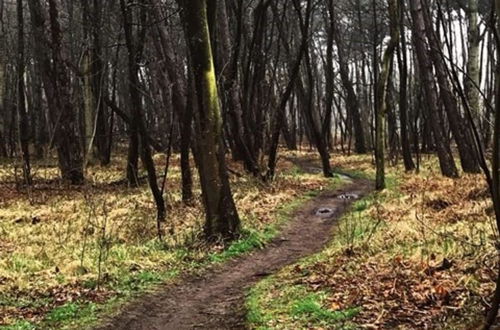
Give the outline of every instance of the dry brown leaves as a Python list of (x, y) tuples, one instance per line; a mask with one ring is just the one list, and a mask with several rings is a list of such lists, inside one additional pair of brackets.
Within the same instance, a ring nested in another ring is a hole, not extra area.
[[(374, 202), (363, 214), (375, 220), (381, 219), (384, 223), (384, 229), (377, 232), (370, 241), (359, 242), (354, 250), (347, 254), (345, 247), (329, 249), (320, 260), (303, 266), (296, 266), (292, 272), (286, 276), (292, 283), (305, 285), (311, 289), (328, 292), (330, 310), (340, 310), (356, 306), (361, 307), (361, 312), (355, 319), (356, 324), (366, 328), (381, 329), (425, 329), (449, 327), (463, 329), (482, 317), (494, 287), (494, 281), (498, 267), (495, 249), (493, 245), (495, 237), (491, 224), (489, 193), (483, 175), (464, 175), (458, 180), (447, 179), (430, 169), (430, 165), (419, 174), (406, 174), (400, 169), (390, 169), (392, 175), (399, 179), (398, 189), (381, 192), (378, 196), (379, 202)], [(370, 173), (373, 169), (369, 157), (335, 157), (342, 166)]]

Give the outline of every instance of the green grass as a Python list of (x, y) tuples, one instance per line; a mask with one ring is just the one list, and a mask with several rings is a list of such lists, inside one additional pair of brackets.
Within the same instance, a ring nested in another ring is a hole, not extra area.
[(344, 329), (352, 328), (350, 320), (358, 314), (361, 308), (356, 307), (352, 307), (342, 310), (331, 310), (326, 307), (327, 303), (327, 295), (322, 292), (314, 292), (302, 285), (287, 283), (283, 278), (274, 276), (260, 282), (260, 283), (250, 290), (246, 303), (247, 311), (247, 321), (252, 329), (306, 329), (312, 326), (317, 327), (329, 326), (327, 328)]
[(359, 313), (360, 309), (358, 308), (351, 308), (341, 311), (332, 311), (327, 309), (322, 306), (322, 297), (317, 293), (312, 293), (297, 301), (292, 307), (291, 314), (293, 317), (302, 319), (306, 322), (317, 322), (330, 324), (345, 321), (351, 319)]

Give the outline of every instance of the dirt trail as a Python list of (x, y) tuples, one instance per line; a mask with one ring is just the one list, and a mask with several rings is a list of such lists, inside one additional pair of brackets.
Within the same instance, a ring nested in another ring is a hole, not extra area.
[[(303, 257), (319, 252), (332, 237), (332, 229), (340, 217), (354, 200), (337, 198), (339, 195), (347, 193), (363, 196), (370, 192), (372, 184), (366, 180), (356, 179), (335, 190), (324, 192), (303, 206), (283, 228), (279, 236), (264, 248), (209, 270), (199, 277), (189, 277), (177, 285), (145, 296), (130, 304), (117, 316), (107, 321), (97, 329), (150, 330), (170, 329), (174, 330), (189, 329), (245, 329), (245, 318), (246, 312), (244, 306), (245, 296), (247, 289), (264, 277), (269, 275)], [(331, 208), (334, 212), (328, 218), (315, 215), (319, 208)]]

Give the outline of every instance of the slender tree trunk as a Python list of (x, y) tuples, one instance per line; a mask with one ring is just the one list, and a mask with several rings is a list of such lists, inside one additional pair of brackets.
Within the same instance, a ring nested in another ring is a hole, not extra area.
[[(142, 49), (144, 38), (143, 31), (146, 18), (146, 14), (143, 1), (141, 2), (140, 15), (140, 23), (139, 32), (134, 36), (132, 25), (132, 16), (130, 2), (125, 4), (125, 0), (120, 0), (120, 3), (123, 15), (123, 23), (125, 34), (125, 38), (128, 51), (128, 82), (131, 104), (131, 122), (135, 123), (137, 130), (137, 143), (140, 150), (140, 154), (142, 162), (147, 171), (149, 185), (155, 201), (157, 209), (157, 223), (164, 222), (166, 215), (165, 203), (160, 189), (158, 185), (156, 171), (152, 156), (142, 110), (141, 93), (139, 89), (140, 82), (138, 78), (139, 70), (139, 62), (142, 56)], [(161, 239), (161, 230), (159, 224), (159, 235)]]
[(17, 32), (18, 36), (17, 41), (18, 45), (17, 64), (17, 107), (19, 119), (19, 136), (22, 156), (23, 158), (23, 173), (24, 183), (28, 185), (32, 184), (29, 147), (30, 129), (29, 131), (28, 115), (26, 110), (25, 93), (25, 57), (24, 34), (23, 0), (17, 0)]
[(480, 37), (478, 17), (478, 0), (467, 0), (467, 6), (466, 11), (468, 19), (468, 54), (466, 71), (467, 75), (464, 79), (464, 83), (465, 91), (470, 108), (473, 113), (474, 119), (479, 124), (480, 112), (480, 93), (477, 87), (480, 85)]
[(405, 28), (404, 22), (405, 4), (405, 0), (398, 0), (400, 8), (399, 22), (400, 32), (400, 41), (398, 51), (398, 66), (400, 75), (399, 102), (400, 123), (401, 131), (401, 143), (404, 166), (406, 171), (411, 171), (415, 169), (415, 165), (412, 157), (410, 140), (408, 130), (408, 101), (407, 97), (408, 93), (408, 64)]
[(376, 146), (375, 150), (376, 166), (376, 189), (381, 190), (385, 189), (385, 142), (385, 116), (387, 108), (387, 90), (390, 83), (391, 68), (392, 68), (394, 53), (399, 42), (399, 36), (398, 21), (399, 11), (398, 0), (389, 0), (389, 11), (391, 38), (383, 56), (382, 69), (380, 76), (377, 83), (376, 94), (377, 94), (376, 101)]

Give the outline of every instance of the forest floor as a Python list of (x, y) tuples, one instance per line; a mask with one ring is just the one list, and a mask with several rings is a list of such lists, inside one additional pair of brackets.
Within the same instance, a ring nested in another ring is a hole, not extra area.
[[(57, 169), (46, 164), (38, 164), (37, 186), (32, 190), (15, 189), (15, 167), (4, 165), (0, 167), (0, 329), (81, 329), (98, 325), (112, 329), (174, 329), (193, 328), (316, 329), (400, 328), (405, 329), (470, 329), (482, 317), (492, 291), (498, 265), (494, 243), (498, 241), (498, 234), (494, 228), (488, 192), (482, 175), (463, 175), (458, 181), (440, 177), (435, 157), (425, 155), (418, 173), (405, 173), (400, 165), (388, 167), (388, 189), (357, 200), (340, 201), (336, 198), (341, 191), (367, 193), (374, 170), (371, 156), (332, 156), (332, 164), (356, 179), (348, 184), (343, 179), (322, 179), (316, 154), (306, 152), (288, 152), (280, 159), (278, 179), (270, 185), (237, 173), (244, 173), (237, 163), (230, 163), (233, 192), (245, 228), (241, 239), (229, 246), (205, 245), (199, 235), (203, 220), (203, 210), (199, 198), (188, 207), (180, 202), (180, 177), (177, 157), (173, 163), (167, 184), (170, 235), (160, 244), (155, 236), (154, 207), (148, 188), (131, 189), (116, 183), (123, 175), (125, 161), (117, 158), (109, 169), (91, 165), (88, 172), (89, 185), (78, 189), (57, 184)], [(318, 207), (338, 208), (333, 218), (322, 219), (314, 214)], [(163, 170), (164, 159), (157, 157), (158, 172)], [(349, 202), (355, 202), (344, 214), (340, 215)]]
[[(254, 249), (262, 248), (276, 236), (280, 225), (287, 221), (298, 207), (322, 191), (340, 185), (341, 179), (324, 179), (319, 175), (305, 173), (290, 161), (282, 158), (279, 162), (279, 173), (273, 184), (264, 184), (259, 180), (239, 173), (245, 173), (239, 165), (230, 161), (232, 190), (242, 219), (243, 231), (241, 238), (229, 246), (205, 244), (200, 236), (204, 219), (196, 175), (194, 185), (196, 198), (190, 206), (181, 202), (179, 159), (175, 156), (171, 165), (165, 190), (168, 204), (167, 235), (162, 243), (156, 237), (155, 208), (147, 184), (135, 190), (119, 183), (125, 170), (125, 160), (117, 157), (109, 167), (91, 166), (87, 170), (88, 185), (79, 188), (62, 185), (57, 179), (58, 173), (54, 160), (35, 164), (35, 186), (29, 190), (15, 185), (20, 169), (7, 163), (0, 164), (0, 329), (79, 329), (94, 325), (101, 316), (112, 313), (135, 296), (152, 289), (161, 284), (173, 285), (187, 274), (194, 274)], [(165, 161), (164, 157), (155, 157), (158, 173), (164, 170)], [(296, 158), (301, 154), (287, 154)]]

